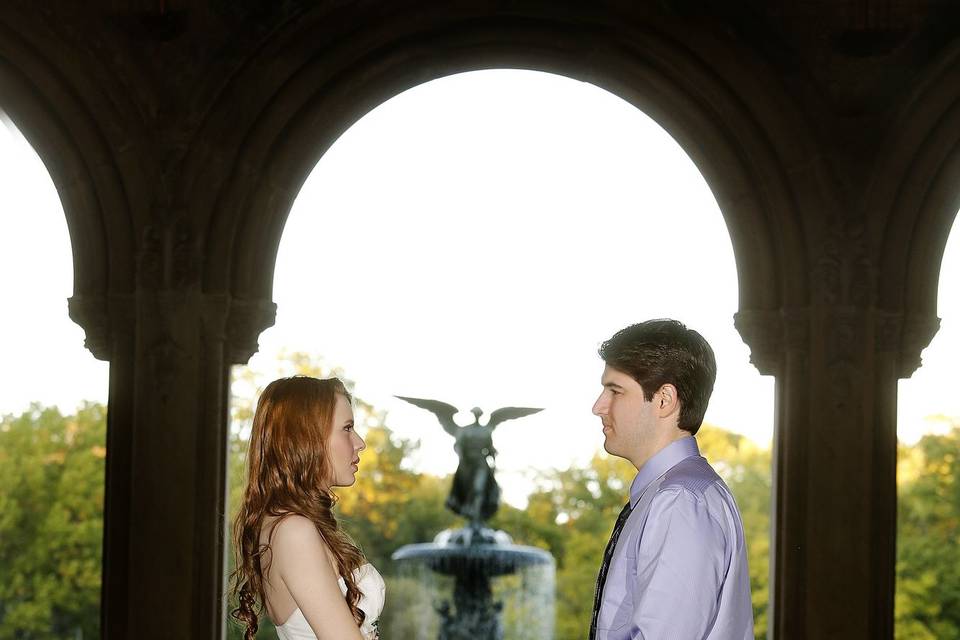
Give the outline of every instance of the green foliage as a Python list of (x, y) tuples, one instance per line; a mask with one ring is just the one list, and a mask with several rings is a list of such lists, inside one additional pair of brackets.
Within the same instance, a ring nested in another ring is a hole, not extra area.
[(913, 447), (900, 447), (898, 470), (899, 504), (897, 554), (897, 585), (895, 609), (896, 637), (900, 640), (955, 640), (960, 638), (960, 548), (957, 543), (960, 532), (960, 421), (955, 418), (951, 432), (945, 435), (927, 435)]
[(63, 416), (55, 409), (34, 405), (19, 417), (7, 416), (0, 423), (0, 592), (0, 640), (45, 640), (99, 637), (99, 618), (104, 470), (105, 466), (105, 408), (96, 404), (86, 404), (73, 416)]
[[(105, 407), (89, 403), (70, 416), (36, 405), (21, 415), (0, 419), (0, 640), (44, 640), (98, 637), (105, 442)], [(954, 419), (951, 432), (926, 436), (914, 447), (900, 447), (898, 468), (899, 514), (896, 608), (897, 640), (960, 640), (960, 453), (960, 421)], [(627, 462), (598, 453), (585, 465), (541, 473), (525, 510), (504, 504), (491, 524), (510, 533), (516, 542), (549, 549), (557, 561), (555, 636), (559, 640), (585, 637), (597, 569), (611, 527), (626, 497), (635, 471)], [(428, 613), (393, 609), (391, 595), (414, 587), (409, 578), (397, 575), (389, 556), (403, 544), (430, 541), (440, 530), (461, 524), (443, 505), (451, 479), (416, 473), (407, 466), (419, 444), (393, 435), (382, 413), (358, 399), (355, 411), (367, 443), (357, 484), (342, 492), (337, 514), (371, 561), (387, 575), (388, 597), (381, 624), (385, 637), (406, 637)], [(708, 425), (697, 436), (701, 450), (728, 483), (742, 512), (748, 546), (757, 638), (765, 636), (767, 625), (770, 509), (770, 452), (737, 435)], [(229, 501), (231, 515), (239, 504), (245, 479), (245, 453), (253, 402), (262, 381), (247, 370), (236, 377), (229, 448)], [(282, 374), (303, 373), (328, 376), (332, 370), (301, 354), (291, 355)], [(264, 618), (258, 638), (276, 638), (272, 625)], [(227, 637), (239, 640), (243, 634), (231, 623)]]

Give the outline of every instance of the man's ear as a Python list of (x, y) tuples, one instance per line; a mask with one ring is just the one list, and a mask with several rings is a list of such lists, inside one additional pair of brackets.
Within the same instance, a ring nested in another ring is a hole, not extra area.
[(672, 384), (668, 383), (662, 385), (653, 399), (659, 417), (664, 418), (673, 414), (679, 412), (679, 401), (676, 387)]

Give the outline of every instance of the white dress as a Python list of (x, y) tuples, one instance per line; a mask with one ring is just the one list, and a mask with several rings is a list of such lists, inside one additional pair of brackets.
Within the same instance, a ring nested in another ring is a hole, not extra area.
[[(385, 601), (385, 582), (374, 566), (368, 563), (363, 565), (354, 571), (354, 579), (362, 595), (357, 606), (365, 613), (365, 620), (360, 629), (361, 633), (366, 640), (374, 640), (378, 639), (377, 628), (377, 622)], [(318, 640), (298, 607), (290, 616), (285, 623), (276, 627), (277, 634), (280, 640)], [(342, 593), (346, 596), (346, 584), (341, 576), (339, 583)]]

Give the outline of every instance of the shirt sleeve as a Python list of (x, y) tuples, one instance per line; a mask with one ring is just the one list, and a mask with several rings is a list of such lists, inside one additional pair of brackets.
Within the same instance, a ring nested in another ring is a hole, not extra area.
[(636, 550), (636, 579), (633, 592), (633, 612), (630, 637), (636, 640), (696, 640), (703, 638), (717, 616), (720, 591), (728, 565), (727, 536), (703, 499), (683, 488), (671, 488), (657, 494), (652, 501), (648, 518)]

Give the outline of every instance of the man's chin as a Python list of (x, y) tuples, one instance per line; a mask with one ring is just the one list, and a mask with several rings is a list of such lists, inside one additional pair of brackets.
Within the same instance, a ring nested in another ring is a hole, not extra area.
[(616, 448), (610, 441), (609, 436), (604, 439), (603, 447), (606, 452), (611, 455), (618, 456)]

